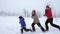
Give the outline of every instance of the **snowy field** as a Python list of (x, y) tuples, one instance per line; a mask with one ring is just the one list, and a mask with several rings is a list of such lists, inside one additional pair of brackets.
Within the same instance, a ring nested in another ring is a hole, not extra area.
[[(20, 26), (18, 17), (13, 16), (15, 17), (11, 16), (3, 17), (0, 16), (0, 34), (21, 34), (20, 31), (21, 26), (20, 28)], [(36, 25), (35, 24), (36, 32), (24, 32), (24, 34), (60, 34), (60, 33), (59, 29), (57, 29), (53, 27), (49, 24), (49, 31), (47, 32), (42, 32), (40, 28)], [(32, 25), (33, 19), (31, 18), (25, 18), (26, 24), (27, 24), (27, 28), (31, 28), (31, 23)], [(45, 23), (46, 19), (47, 18), (44, 17), (40, 18), (40, 22), (45, 29)], [(58, 25), (60, 26), (60, 18), (54, 18), (54, 21), (53, 22)]]

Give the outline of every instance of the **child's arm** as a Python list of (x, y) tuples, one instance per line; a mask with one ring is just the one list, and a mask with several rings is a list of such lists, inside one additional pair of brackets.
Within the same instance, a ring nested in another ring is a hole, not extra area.
[(46, 8), (45, 10), (45, 12), (44, 16), (46, 16), (47, 12)]
[(32, 15), (31, 17), (33, 17)]

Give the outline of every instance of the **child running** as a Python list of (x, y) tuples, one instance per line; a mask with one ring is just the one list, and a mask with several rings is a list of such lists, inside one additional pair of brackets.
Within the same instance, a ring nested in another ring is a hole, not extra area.
[(36, 16), (36, 11), (34, 9), (32, 12), (32, 16), (33, 20), (32, 27), (33, 32), (35, 32), (36, 31), (34, 26), (36, 23), (39, 27), (39, 29), (40, 27), (42, 31), (45, 32), (45, 30), (41, 25), (39, 21), (37, 14)]
[(60, 26), (57, 25), (53, 23), (53, 19), (51, 7), (50, 9), (49, 5), (47, 5), (45, 11), (45, 15), (43, 16), (47, 16), (47, 19), (45, 23), (46, 31), (48, 31), (49, 30), (48, 23), (52, 24), (50, 25), (52, 26), (59, 29), (60, 31)]
[(19, 18), (20, 22), (19, 22), (21, 25), (21, 33), (23, 34), (23, 30), (25, 30), (27, 33), (27, 31), (31, 31), (31, 29), (27, 29), (26, 26), (26, 24), (24, 18), (21, 16), (19, 16)]

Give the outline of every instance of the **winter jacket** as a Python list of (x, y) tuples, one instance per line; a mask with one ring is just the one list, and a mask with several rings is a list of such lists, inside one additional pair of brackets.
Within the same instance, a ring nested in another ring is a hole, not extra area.
[(26, 27), (26, 22), (25, 24), (24, 18), (21, 18), (19, 23), (21, 24), (21, 27)]
[(45, 16), (47, 16), (47, 18), (52, 18), (52, 13), (51, 8), (47, 10), (45, 10)]
[(33, 23), (40, 23), (37, 15), (33, 15), (35, 16), (32, 16), (33, 20)]

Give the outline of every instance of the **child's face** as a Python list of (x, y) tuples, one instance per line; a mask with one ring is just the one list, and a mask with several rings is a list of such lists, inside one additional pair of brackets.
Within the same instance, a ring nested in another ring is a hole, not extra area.
[(50, 7), (48, 6), (46, 6), (47, 11)]
[(51, 7), (47, 6), (46, 5), (46, 9), (49, 9)]
[(32, 14), (35, 14), (35, 12), (32, 12)]
[(37, 12), (32, 12), (32, 15), (35, 15), (36, 13)]

